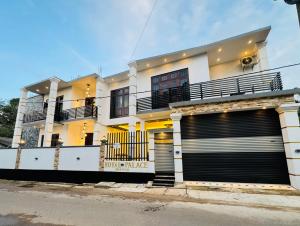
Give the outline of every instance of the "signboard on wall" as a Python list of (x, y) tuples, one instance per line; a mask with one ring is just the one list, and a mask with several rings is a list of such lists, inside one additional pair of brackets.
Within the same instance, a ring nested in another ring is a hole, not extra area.
[(111, 172), (133, 172), (150, 173), (154, 173), (154, 164), (153, 162), (143, 161), (105, 161), (104, 164), (104, 171)]

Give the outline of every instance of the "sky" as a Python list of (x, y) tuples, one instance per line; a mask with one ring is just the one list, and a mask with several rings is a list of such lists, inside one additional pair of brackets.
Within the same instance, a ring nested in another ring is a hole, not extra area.
[[(129, 61), (206, 44), (263, 27), (271, 25), (272, 30), (268, 38), (268, 53), (271, 68), (283, 65), (300, 62), (300, 30), (295, 6), (286, 5), (283, 0), (183, 0), (157, 0), (153, 13), (142, 37), (133, 56), (133, 51), (155, 0), (11, 0), (0, 0), (0, 99), (5, 100), (15, 97), (19, 97), (21, 87), (53, 76), (57, 76), (66, 81), (85, 75), (98, 72), (101, 66), (102, 76), (108, 76), (128, 69), (127, 65)], [(300, 66), (282, 71), (286, 88), (300, 87)]]

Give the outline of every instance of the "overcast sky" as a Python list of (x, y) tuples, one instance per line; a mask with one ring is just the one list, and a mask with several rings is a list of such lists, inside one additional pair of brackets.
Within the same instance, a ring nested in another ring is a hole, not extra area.
[[(78, 76), (97, 72), (100, 65), (102, 69), (102, 74), (106, 76), (128, 69), (127, 64), (130, 60), (135, 45), (152, 7), (154, 0), (22, 0), (1, 0), (0, 5), (0, 27), (1, 31), (0, 40), (0, 99), (7, 99), (19, 96), (19, 89), (25, 85), (53, 76), (57, 76), (65, 80), (69, 80)], [(300, 33), (295, 6), (289, 6), (281, 0), (276, 1), (268, 0), (158, 0), (152, 16), (134, 55), (132, 59), (137, 59), (201, 45), (223, 39), (266, 26), (271, 25), (272, 29), (268, 39), (268, 52), (271, 67), (300, 62)], [(286, 88), (300, 87), (300, 66), (284, 72)]]

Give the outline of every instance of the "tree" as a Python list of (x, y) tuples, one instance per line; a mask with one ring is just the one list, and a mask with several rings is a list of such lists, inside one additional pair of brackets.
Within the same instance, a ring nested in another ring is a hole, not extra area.
[(19, 99), (17, 98), (12, 98), (8, 103), (3, 101), (1, 102), (0, 103), (0, 136), (5, 137), (13, 137), (14, 127), (17, 114), (18, 105), (19, 103)]

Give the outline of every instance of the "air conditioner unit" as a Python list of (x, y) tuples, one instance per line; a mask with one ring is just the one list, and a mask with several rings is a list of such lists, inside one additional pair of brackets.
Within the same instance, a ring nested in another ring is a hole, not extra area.
[(241, 58), (240, 60), (243, 71), (248, 68), (252, 68), (252, 71), (254, 67), (257, 63), (258, 65), (258, 60), (256, 55), (252, 56), (249, 56)]

